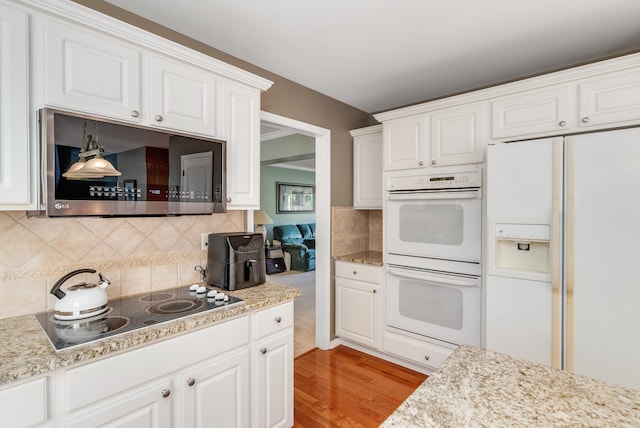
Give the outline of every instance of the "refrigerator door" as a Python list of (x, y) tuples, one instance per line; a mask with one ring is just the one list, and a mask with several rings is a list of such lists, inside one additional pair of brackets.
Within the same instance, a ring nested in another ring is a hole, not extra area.
[[(560, 366), (560, 356), (559, 345), (554, 350), (553, 343), (560, 344), (560, 304), (557, 298), (560, 294), (560, 279), (558, 275), (555, 291), (552, 282), (552, 244), (560, 248), (560, 224), (554, 224), (554, 197), (554, 187), (559, 185), (554, 179), (554, 168), (562, 168), (562, 139), (548, 139), (494, 145), (488, 146), (487, 161), (487, 229), (488, 272), (486, 284), (485, 305), (486, 320), (485, 341), (487, 349), (493, 350), (548, 365)], [(551, 235), (538, 236), (531, 231), (551, 230)]]
[(640, 390), (640, 341), (637, 336), (640, 324), (640, 252), (637, 247), (640, 240), (640, 129), (628, 129), (567, 137), (566, 268), (567, 305), (566, 310), (566, 368), (577, 373)]

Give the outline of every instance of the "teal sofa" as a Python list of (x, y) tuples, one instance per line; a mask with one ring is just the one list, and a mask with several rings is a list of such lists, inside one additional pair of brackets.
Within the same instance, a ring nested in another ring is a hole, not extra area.
[(283, 251), (289, 253), (291, 257), (290, 269), (300, 271), (310, 271), (315, 270), (315, 247), (316, 227), (315, 223), (308, 223), (306, 224), (273, 226), (273, 238), (281, 243)]

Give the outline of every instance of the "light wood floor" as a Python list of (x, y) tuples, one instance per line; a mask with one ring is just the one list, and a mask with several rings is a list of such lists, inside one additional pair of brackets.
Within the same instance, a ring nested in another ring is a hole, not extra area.
[(339, 346), (331, 350), (325, 351), (316, 348), (296, 358), (294, 364), (294, 397), (295, 427), (377, 427), (426, 379), (425, 375), (344, 346)]

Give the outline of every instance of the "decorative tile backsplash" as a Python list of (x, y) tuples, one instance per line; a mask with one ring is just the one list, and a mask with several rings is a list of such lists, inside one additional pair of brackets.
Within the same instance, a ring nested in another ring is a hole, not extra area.
[(331, 253), (333, 257), (352, 254), (365, 251), (382, 251), (382, 210), (357, 210), (351, 207), (332, 207), (332, 249)]
[[(28, 218), (25, 212), (0, 212), (0, 319), (52, 309), (56, 298), (48, 293), (54, 283), (66, 273), (81, 268), (91, 268), (103, 273), (112, 283), (107, 290), (109, 298), (113, 298), (189, 284), (200, 280), (200, 274), (193, 269), (197, 264), (206, 267), (206, 252), (200, 249), (202, 233), (232, 232), (245, 230), (245, 211), (230, 211), (223, 214), (196, 216), (162, 217), (101, 218), (85, 217), (47, 218)], [(96, 282), (98, 275), (78, 275), (69, 280), (67, 286), (83, 281)]]

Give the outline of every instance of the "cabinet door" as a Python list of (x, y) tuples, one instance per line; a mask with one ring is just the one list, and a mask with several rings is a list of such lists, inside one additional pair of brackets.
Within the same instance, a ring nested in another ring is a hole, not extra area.
[(260, 91), (250, 87), (227, 80), (222, 80), (221, 93), (223, 104), (221, 115), (222, 119), (222, 138), (227, 141), (227, 209), (258, 209), (260, 204)]
[(373, 348), (379, 348), (381, 343), (381, 331), (380, 288), (379, 284), (356, 281), (336, 277), (335, 281), (336, 291), (336, 335)]
[(382, 164), (382, 129), (380, 125), (369, 128), (374, 128), (372, 133), (357, 135), (352, 131), (353, 138), (354, 158), (354, 187), (353, 204), (354, 208), (367, 209), (382, 209), (383, 193)]
[(151, 85), (149, 92), (151, 109), (148, 113), (148, 122), (156, 126), (193, 132), (211, 136), (216, 136), (216, 77), (211, 73), (196, 67), (164, 57), (153, 55), (150, 59)]
[(291, 328), (285, 332), (270, 336), (266, 339), (255, 343), (254, 353), (256, 361), (256, 379), (252, 382), (256, 387), (256, 417), (252, 425), (256, 427), (293, 427), (293, 332)]
[(579, 98), (579, 127), (587, 127), (608, 124), (622, 125), (627, 123), (640, 121), (640, 66), (623, 72), (609, 74), (604, 77), (600, 77), (587, 80), (578, 84)]
[(107, 426), (111, 428), (159, 428), (172, 426), (172, 409), (171, 382), (167, 378), (143, 386), (103, 401), (89, 409), (81, 411), (77, 414), (65, 420), (62, 426), (69, 428), (84, 428), (92, 426)]
[(485, 123), (486, 117), (486, 103), (478, 103), (439, 111), (431, 113), (431, 166), (440, 166), (479, 163), (484, 162), (484, 148), (487, 141), (487, 136)]
[(491, 137), (497, 139), (534, 134), (565, 131), (575, 126), (575, 110), (574, 93), (575, 89), (572, 85), (563, 86), (530, 91), (493, 100), (491, 104), (492, 125)]
[(53, 426), (53, 418), (50, 418), (49, 402), (48, 397), (49, 393), (48, 388), (49, 378), (45, 377), (41, 377), (15, 386), (11, 386), (5, 389), (0, 390), (0, 427), (10, 427), (17, 428), (22, 427), (45, 426), (49, 420), (49, 425)]
[(0, 208), (4, 210), (13, 209), (35, 209), (35, 202), (31, 198), (31, 187), (37, 171), (33, 171), (34, 165), (30, 159), (32, 144), (30, 140), (29, 99), (29, 14), (24, 10), (0, 3), (0, 82), (0, 153)]
[(387, 121), (383, 123), (383, 162), (385, 171), (419, 168), (425, 167), (427, 162), (426, 157), (428, 152), (427, 148), (428, 144), (428, 115), (418, 115)]
[(179, 378), (179, 384), (186, 389), (184, 395), (184, 405), (180, 407), (183, 413), (181, 427), (193, 427), (202, 428), (214, 425), (222, 427), (248, 427), (250, 420), (249, 350), (245, 347), (239, 350), (211, 360), (196, 367), (183, 371)]
[(77, 26), (47, 18), (44, 22), (44, 55), (45, 103), (50, 106), (137, 122), (140, 122), (140, 108), (141, 78), (140, 73), (141, 51), (137, 48), (112, 37)]

